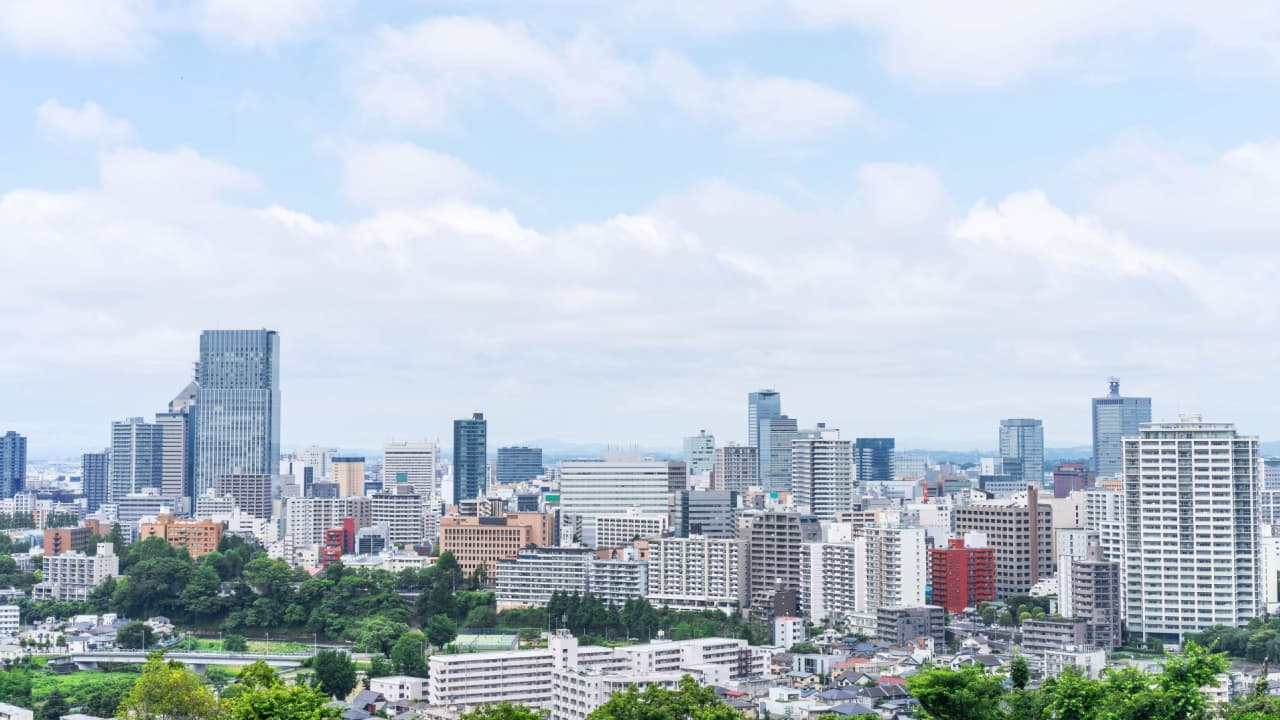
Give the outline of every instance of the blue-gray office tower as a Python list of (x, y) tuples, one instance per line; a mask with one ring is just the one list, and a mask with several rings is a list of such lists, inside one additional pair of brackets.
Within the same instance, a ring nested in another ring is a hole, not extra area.
[(1029, 418), (1002, 419), (999, 431), (999, 454), (1002, 460), (1004, 473), (1020, 483), (1031, 483), (1040, 488), (1044, 481), (1044, 438), (1042, 420)]
[(895, 438), (855, 438), (855, 461), (856, 483), (860, 488), (869, 482), (885, 482), (894, 480)]
[(82, 492), (87, 502), (87, 508), (89, 512), (94, 512), (103, 504), (108, 501), (109, 450), (98, 453), (88, 453), (82, 455)]
[(459, 419), (454, 421), (453, 466), (453, 501), (483, 497), (486, 491), (487, 459), (487, 422), (482, 413), (474, 413), (471, 419)]
[(792, 457), (793, 443), (799, 433), (797, 420), (785, 415), (771, 418), (762, 424), (759, 440), (761, 444), (759, 451), (760, 455), (768, 454), (767, 461), (762, 467), (761, 483), (764, 489), (770, 491), (784, 492), (792, 490)]
[(543, 460), (543, 453), (541, 448), (518, 446), (499, 448), (497, 452), (496, 479), (500, 485), (516, 484), (531, 481), (544, 473)]
[(0, 492), (4, 492), (4, 498), (10, 498), (25, 489), (25, 479), (27, 463), (27, 438), (14, 431), (7, 431), (0, 439)]
[(1123, 437), (1138, 437), (1140, 424), (1152, 422), (1151, 397), (1121, 397), (1118, 378), (1108, 378), (1109, 392), (1107, 396), (1092, 398), (1093, 464), (1097, 478), (1114, 477), (1123, 474), (1122, 453)]
[(197, 497), (213, 486), (218, 476), (236, 472), (249, 475), (278, 473), (280, 452), (279, 338), (276, 331), (263, 330), (208, 330), (201, 333), (199, 362), (195, 373), (198, 388), (195, 406), (195, 465), (192, 491)]
[(758, 448), (759, 476), (762, 481), (767, 477), (770, 460), (770, 449), (767, 442), (762, 442), (761, 438), (768, 430), (769, 421), (782, 416), (780, 393), (772, 389), (764, 389), (748, 394), (748, 445)]

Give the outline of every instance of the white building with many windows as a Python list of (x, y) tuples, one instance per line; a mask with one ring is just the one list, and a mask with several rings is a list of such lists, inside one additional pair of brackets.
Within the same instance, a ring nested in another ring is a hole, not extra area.
[(1136, 635), (1182, 640), (1185, 634), (1218, 624), (1237, 628), (1261, 613), (1258, 438), (1238, 435), (1233, 424), (1205, 422), (1197, 415), (1183, 415), (1178, 422), (1141, 424), (1138, 437), (1124, 438), (1125, 596), (1128, 632)]
[(733, 539), (714, 539), (695, 535), (688, 538), (664, 538), (652, 541), (649, 546), (648, 599), (653, 605), (684, 609), (718, 609), (732, 613), (743, 607), (747, 597), (748, 578), (747, 571), (748, 555), (745, 541)]
[(90, 592), (109, 578), (119, 576), (119, 559), (114, 553), (111, 543), (99, 543), (93, 556), (76, 551), (43, 556), (43, 580), (32, 588), (32, 600), (86, 601)]
[(633, 506), (622, 513), (603, 514), (596, 516), (596, 548), (619, 548), (629, 545), (636, 539), (650, 539), (660, 537), (667, 531), (670, 519), (668, 513), (646, 513)]
[(839, 430), (820, 427), (816, 432), (802, 434), (792, 442), (792, 455), (791, 470), (793, 497), (796, 505), (823, 520), (833, 520), (839, 514), (853, 509), (855, 479), (852, 441), (840, 439)]
[[(635, 455), (619, 454), (606, 454), (606, 459), (565, 461), (561, 466), (560, 483), (561, 514), (563, 519), (562, 543), (596, 547), (596, 520), (599, 515), (622, 513), (632, 507), (645, 514), (668, 514), (672, 492), (685, 488), (686, 464), (641, 458)], [(580, 527), (580, 536), (573, 536)]]

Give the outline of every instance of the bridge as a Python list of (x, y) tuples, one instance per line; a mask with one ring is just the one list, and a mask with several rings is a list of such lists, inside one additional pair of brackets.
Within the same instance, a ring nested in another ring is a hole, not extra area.
[[(186, 651), (170, 651), (163, 654), (166, 659), (179, 661), (199, 672), (203, 672), (210, 665), (220, 665), (243, 666), (262, 660), (270, 667), (278, 669), (295, 669), (301, 666), (303, 662), (313, 656), (314, 652), (278, 653), (225, 653)], [(141, 650), (104, 650), (74, 653), (66, 656), (67, 661), (75, 664), (80, 669), (97, 669), (100, 663), (144, 663), (151, 651)]]

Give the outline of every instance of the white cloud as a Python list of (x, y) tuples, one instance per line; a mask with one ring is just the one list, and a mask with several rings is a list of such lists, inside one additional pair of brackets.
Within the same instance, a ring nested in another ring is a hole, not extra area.
[(78, 109), (64, 105), (51, 98), (36, 109), (37, 123), (41, 131), (50, 137), (106, 145), (118, 144), (132, 139), (135, 134), (134, 127), (127, 121), (108, 115), (102, 107), (95, 102), (87, 101)]
[(1268, 72), (1280, 71), (1280, 53), (1273, 39), (1280, 30), (1280, 8), (1267, 0), (1233, 0), (1212, 4), (1187, 0), (1121, 0), (1043, 0), (1033, 3), (1010, 0), (978, 0), (962, 3), (939, 0), (706, 0), (698, 4), (671, 0), (635, 0), (614, 5), (612, 14), (619, 27), (640, 25), (662, 33), (677, 28), (700, 33), (725, 33), (749, 30), (802, 29), (853, 29), (868, 33), (879, 45), (880, 59), (893, 75), (923, 84), (944, 87), (999, 87), (1043, 71), (1064, 71), (1090, 83), (1100, 76), (1167, 72), (1171, 65), (1201, 71), (1217, 62), (1228, 72), (1238, 72), (1244, 62)]
[(722, 78), (712, 77), (673, 52), (657, 52), (649, 62), (620, 57), (598, 34), (583, 29), (565, 40), (538, 36), (526, 25), (514, 21), (500, 24), (481, 18), (432, 18), (403, 29), (384, 26), (349, 71), (348, 84), (365, 118), (410, 128), (439, 129), (458, 125), (461, 112), (477, 107), (489, 107), (495, 97), (545, 123), (578, 125), (651, 98), (672, 103), (696, 114), (710, 115), (734, 125), (742, 137), (760, 140), (804, 139), (837, 129), (865, 116), (858, 97), (808, 80), (737, 72)]
[(366, 208), (419, 207), (439, 201), (466, 198), (490, 188), (492, 184), (461, 160), (446, 154), (433, 151), (411, 143), (399, 142), (368, 143), (349, 143), (340, 149), (344, 168), (342, 189), (345, 196), (358, 205)]
[(24, 53), (63, 54), (81, 58), (126, 58), (136, 56), (150, 41), (148, 23), (153, 7), (151, 0), (40, 0), (36, 2), (21, 0), (0, 0), (0, 43)]
[(286, 41), (295, 40), (322, 23), (344, 12), (349, 3), (344, 0), (196, 0), (191, 7), (192, 23), (205, 33), (227, 39), (234, 45), (245, 47), (270, 47)]

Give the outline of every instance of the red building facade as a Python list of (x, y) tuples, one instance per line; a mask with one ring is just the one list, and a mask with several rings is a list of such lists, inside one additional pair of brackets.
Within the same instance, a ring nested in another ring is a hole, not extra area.
[(977, 608), (981, 602), (995, 600), (995, 549), (987, 547), (966, 547), (963, 539), (955, 538), (948, 541), (948, 547), (930, 549), (931, 582), (934, 604), (942, 607), (951, 613), (958, 613), (969, 607)]

